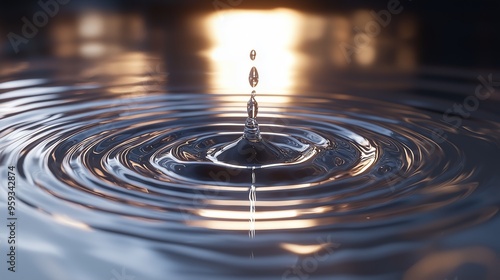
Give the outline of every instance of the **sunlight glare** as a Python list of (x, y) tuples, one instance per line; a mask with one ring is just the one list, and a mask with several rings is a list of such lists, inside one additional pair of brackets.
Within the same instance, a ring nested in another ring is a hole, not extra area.
[[(258, 94), (282, 92), (292, 89), (295, 85), (293, 73), (297, 65), (297, 57), (294, 51), (297, 44), (297, 29), (301, 18), (298, 13), (287, 9), (276, 9), (269, 11), (242, 11), (234, 10), (225, 12), (221, 15), (216, 14), (209, 16), (207, 24), (213, 43), (213, 47), (207, 54), (211, 62), (213, 74), (212, 84), (215, 89), (234, 92), (239, 94), (249, 92), (251, 88), (248, 83), (248, 75), (251, 67), (256, 66), (260, 75), (260, 80), (256, 89)], [(253, 63), (249, 57), (249, 53), (254, 48), (258, 54), (256, 59)]]

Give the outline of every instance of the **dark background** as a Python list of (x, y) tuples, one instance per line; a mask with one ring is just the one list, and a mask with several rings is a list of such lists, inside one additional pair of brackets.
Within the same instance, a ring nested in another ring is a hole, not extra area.
[[(437, 65), (441, 66), (494, 69), (500, 64), (500, 33), (500, 1), (400, 1), (405, 9), (405, 14), (413, 14), (417, 19), (420, 31), (417, 46), (419, 61), (420, 65)], [(172, 28), (181, 25), (182, 19), (188, 15), (198, 12), (210, 12), (215, 10), (213, 1), (197, 1), (193, 0), (171, 1), (117, 1), (89, 1), (71, 0), (68, 4), (62, 7), (61, 13), (70, 16), (87, 9), (98, 10), (110, 10), (125, 13), (130, 11), (142, 13), (150, 27), (167, 23)], [(312, 1), (284, 0), (243, 0), (237, 9), (266, 9), (278, 7), (287, 7), (306, 12), (321, 13), (345, 14), (359, 8), (378, 10), (386, 8), (388, 1), (324, 1), (316, 0)], [(40, 9), (36, 1), (25, 1), (5, 1), (0, 9), (0, 34), (4, 39), (0, 49), (4, 57), (14, 57), (14, 53), (6, 38), (8, 32), (19, 32), (22, 23), (20, 19), (25, 16), (29, 18)], [(51, 44), (46, 42), (44, 36), (36, 36), (32, 42), (22, 48), (20, 55), (42, 55), (47, 54)], [(190, 44), (179, 32), (178, 37), (186, 45)], [(140, 46), (144, 49), (149, 47), (150, 42)], [(48, 28), (43, 28), (40, 32), (45, 33)], [(220, 0), (224, 3), (231, 0)]]

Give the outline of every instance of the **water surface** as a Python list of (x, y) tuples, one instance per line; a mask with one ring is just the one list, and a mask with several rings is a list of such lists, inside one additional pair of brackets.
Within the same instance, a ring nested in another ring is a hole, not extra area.
[[(17, 173), (18, 229), (18, 271), (14, 277), (3, 268), (1, 274), (15, 279), (118, 279), (127, 275), (142, 279), (492, 279), (498, 275), (499, 229), (498, 206), (500, 202), (498, 165), (500, 118), (495, 94), (479, 102), (480, 108), (470, 112), (470, 116), (448, 115), (453, 121), (444, 121), (443, 114), (456, 103), (473, 94), (462, 95), (456, 84), (474, 89), (480, 82), (467, 72), (450, 80), (435, 69), (425, 69), (418, 75), (386, 75), (382, 84), (366, 87), (361, 82), (376, 75), (364, 72), (338, 74), (347, 77), (342, 85), (327, 82), (282, 92), (258, 92), (259, 124), (263, 138), (278, 144), (296, 156), (287, 161), (264, 166), (225, 161), (220, 163), (210, 157), (220, 147), (242, 137), (249, 94), (206, 85), (176, 86), (174, 77), (163, 71), (148, 71), (163, 63), (159, 58), (132, 55), (97, 61), (35, 60), (27, 62), (7, 62), (0, 75), (0, 163), (5, 172), (7, 166), (14, 165)], [(437, 82), (449, 83), (439, 91), (431, 86)], [(411, 87), (427, 93), (428, 97), (412, 94)], [(140, 67), (132, 68), (136, 57), (142, 58)], [(7, 187), (2, 184), (1, 192), (6, 195)]]

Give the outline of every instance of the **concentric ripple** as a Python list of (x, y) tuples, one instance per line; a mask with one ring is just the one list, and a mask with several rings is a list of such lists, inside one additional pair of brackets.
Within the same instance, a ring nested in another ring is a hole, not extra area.
[[(19, 193), (18, 199), (32, 208), (50, 215), (64, 215), (90, 228), (188, 245), (179, 237), (187, 233), (235, 233), (244, 237), (249, 229), (268, 237), (252, 249), (267, 255), (266, 247), (284, 232), (329, 232), (338, 237), (345, 246), (362, 243), (373, 244), (389, 238), (417, 235), (419, 240), (429, 238), (436, 232), (463, 228), (495, 215), (494, 201), (485, 202), (477, 197), (493, 187), (488, 183), (499, 179), (497, 170), (484, 157), (500, 158), (497, 134), (499, 123), (470, 120), (461, 128), (451, 128), (439, 121), (440, 114), (408, 106), (338, 94), (309, 93), (303, 97), (294, 96), (288, 104), (261, 104), (259, 120), (262, 137), (291, 156), (289, 161), (256, 166), (217, 160), (224, 146), (240, 139), (246, 114), (245, 109), (246, 96), (187, 93), (158, 93), (131, 97), (102, 95), (99, 87), (81, 86), (49, 86), (42, 84), (29, 88), (9, 88), (0, 95), (2, 106), (0, 156), (1, 164), (15, 164), (26, 185)], [(255, 212), (250, 211), (249, 191), (254, 184)], [(217, 245), (207, 242), (200, 246), (208, 250), (217, 250)], [(205, 239), (219, 240), (223, 237), (203, 235)], [(250, 159), (254, 154), (242, 150), (241, 154)], [(435, 131), (444, 131), (437, 138)]]

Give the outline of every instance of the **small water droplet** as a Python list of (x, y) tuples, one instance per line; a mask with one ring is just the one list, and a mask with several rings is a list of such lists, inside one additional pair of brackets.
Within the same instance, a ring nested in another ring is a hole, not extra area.
[(342, 165), (346, 162), (344, 160), (338, 157), (336, 157), (335, 160), (335, 165), (338, 166)]
[(252, 96), (248, 102), (247, 103), (247, 107), (248, 117), (251, 118), (256, 118), (256, 117), (258, 113), (258, 104), (255, 98), (254, 99), (254, 95), (252, 95)]
[(250, 54), (250, 58), (252, 61), (255, 60), (256, 56), (256, 51), (255, 50), (251, 50)]
[(249, 82), (252, 87), (256, 87), (259, 81), (259, 75), (256, 67), (252, 67), (249, 74)]
[(251, 93), (251, 97), (255, 97), (256, 93), (256, 92), (254, 89)]

